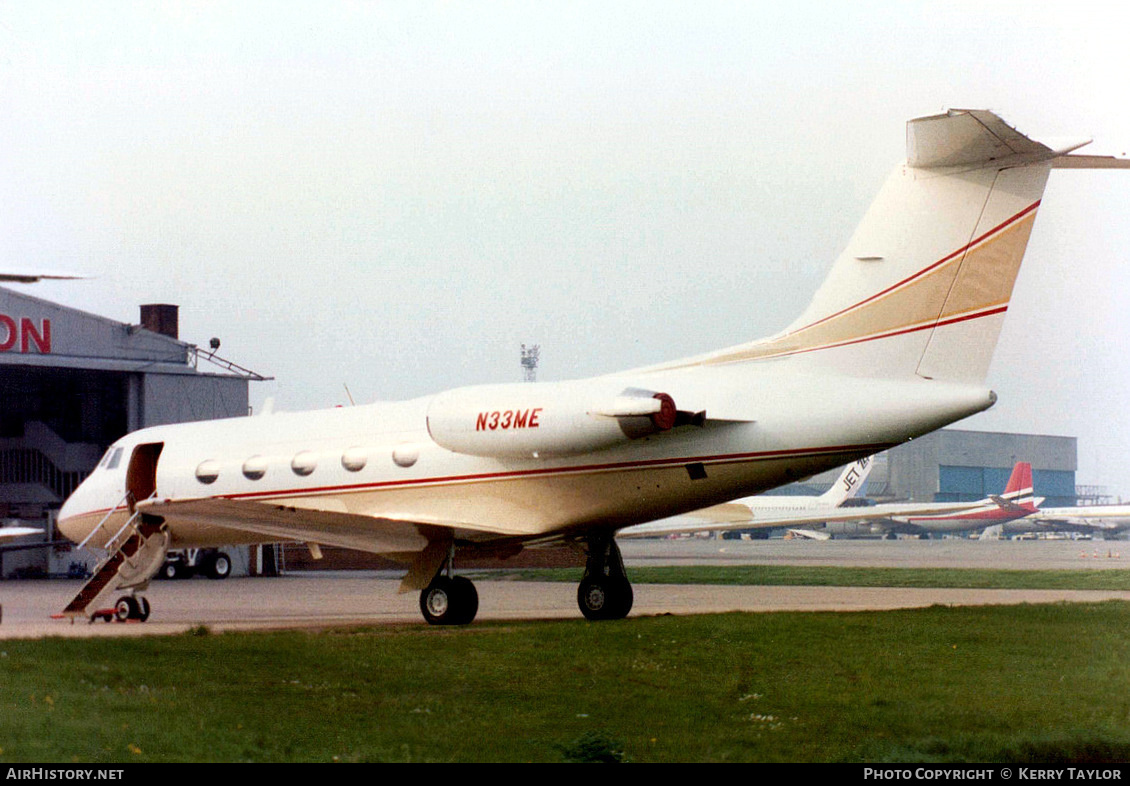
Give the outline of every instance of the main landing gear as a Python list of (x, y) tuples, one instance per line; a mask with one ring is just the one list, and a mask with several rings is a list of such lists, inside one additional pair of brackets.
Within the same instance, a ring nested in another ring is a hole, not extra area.
[(420, 609), (426, 621), (433, 625), (465, 625), (472, 622), (477, 613), (479, 603), (476, 587), (467, 577), (453, 576), (454, 546), (449, 551), (446, 564), (425, 589), (421, 591), (419, 602)]
[[(585, 571), (577, 591), (578, 607), (588, 620), (613, 620), (625, 618), (633, 607), (634, 593), (626, 575), (621, 554), (611, 532), (588, 537), (586, 545), (587, 558)], [(473, 621), (477, 613), (479, 601), (474, 584), (468, 578), (453, 575), (454, 549), (453, 545), (448, 552), (446, 563), (419, 596), (419, 607), (426, 621), (433, 625), (466, 625)]]
[(612, 533), (592, 537), (588, 540), (586, 570), (578, 587), (577, 600), (582, 614), (589, 620), (611, 620), (625, 618), (630, 611), (635, 597), (626, 575), (621, 555)]

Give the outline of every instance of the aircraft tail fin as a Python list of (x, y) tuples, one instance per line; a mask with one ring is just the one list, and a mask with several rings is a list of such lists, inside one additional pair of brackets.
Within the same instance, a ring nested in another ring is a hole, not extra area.
[(988, 500), (1005, 510), (1033, 512), (1043, 499), (1034, 497), (1033, 478), (1031, 464), (1027, 462), (1017, 462), (1014, 466), (1008, 482), (1003, 493), (999, 495), (990, 495)]
[(805, 312), (784, 331), (767, 339), (717, 352), (699, 361), (707, 364), (786, 357), (847, 375), (889, 379), (925, 378), (970, 385), (983, 385), (1051, 167), (1130, 167), (1130, 161), (1067, 154), (1090, 140), (1078, 141), (1052, 147), (1027, 137), (989, 111), (953, 109), (942, 115), (914, 119), (907, 124), (907, 159), (890, 176)]
[(847, 499), (855, 495), (862, 487), (874, 463), (874, 457), (868, 456), (846, 466), (837, 480), (828, 491), (820, 496), (821, 506), (838, 507)]
[(1033, 481), (1032, 468), (1030, 462), (1017, 462), (1014, 467), (1004, 491), (1004, 498), (1009, 499), (1024, 495), (1031, 496), (1033, 491)]

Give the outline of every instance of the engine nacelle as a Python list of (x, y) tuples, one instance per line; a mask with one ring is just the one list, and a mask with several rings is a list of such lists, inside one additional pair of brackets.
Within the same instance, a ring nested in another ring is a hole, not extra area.
[(616, 395), (594, 390), (589, 386), (567, 383), (521, 384), (460, 388), (437, 395), (430, 404), (427, 415), (427, 427), (433, 440), (446, 449), (463, 454), (488, 457), (537, 457), (573, 455), (603, 449), (675, 427), (678, 413), (670, 395), (630, 388)]

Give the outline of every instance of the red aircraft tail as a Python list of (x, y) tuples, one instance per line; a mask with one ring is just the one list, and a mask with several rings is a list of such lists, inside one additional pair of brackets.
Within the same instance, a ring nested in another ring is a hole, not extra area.
[(1014, 467), (1008, 483), (1005, 489), (1004, 494), (1006, 498), (1010, 498), (1015, 494), (1022, 492), (1026, 492), (1031, 496), (1033, 489), (1033, 484), (1031, 463), (1026, 462), (1017, 462)]

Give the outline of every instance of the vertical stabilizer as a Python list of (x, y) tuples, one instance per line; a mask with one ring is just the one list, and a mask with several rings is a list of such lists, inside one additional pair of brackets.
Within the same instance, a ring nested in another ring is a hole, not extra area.
[(805, 313), (778, 339), (819, 355), (818, 362), (835, 366), (847, 372), (889, 377), (918, 376), (949, 381), (980, 383), (985, 377), (1041, 199), (1054, 152), (1018, 133), (993, 115), (981, 112), (952, 112), (945, 115), (909, 121), (907, 129), (907, 160), (890, 177)]
[(785, 330), (773, 337), (712, 353), (692, 361), (704, 365), (784, 357), (846, 375), (890, 379), (924, 378), (971, 385), (983, 384), (1051, 168), (1129, 168), (1130, 160), (1066, 154), (1087, 141), (1054, 149), (1015, 130), (989, 111), (953, 110), (945, 114), (911, 120), (907, 127), (907, 160), (892, 173), (805, 312)]
[(1017, 462), (1014, 467), (1004, 492), (1000, 495), (990, 495), (986, 502), (993, 502), (998, 508), (1008, 511), (1021, 512), (1025, 514), (1034, 512), (1043, 501), (1043, 498), (1034, 497), (1033, 478), (1031, 464), (1027, 462)]
[(829, 490), (820, 496), (820, 507), (838, 507), (847, 499), (857, 494), (862, 487), (874, 464), (874, 457), (868, 456), (846, 466), (841, 474)]
[(1008, 499), (1033, 494), (1033, 480), (1031, 464), (1027, 462), (1018, 462), (1014, 467), (1004, 493), (1004, 497)]

